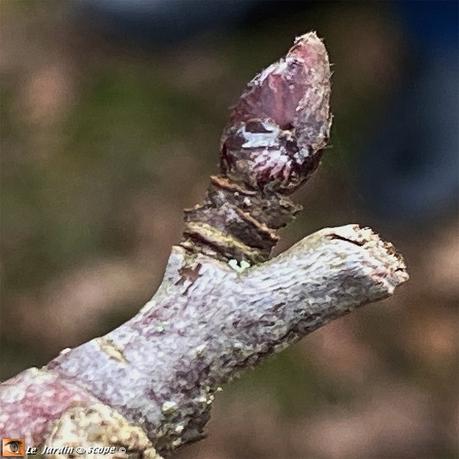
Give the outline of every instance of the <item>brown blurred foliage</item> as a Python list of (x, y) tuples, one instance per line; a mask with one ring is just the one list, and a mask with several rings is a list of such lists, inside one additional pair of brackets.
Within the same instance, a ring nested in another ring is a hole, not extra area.
[(243, 86), (258, 70), (281, 55), (296, 34), (315, 28), (326, 41), (335, 69), (333, 103), (335, 118), (332, 145), (319, 172), (297, 197), (306, 209), (293, 226), (286, 230), (279, 251), (317, 228), (357, 222), (378, 228), (406, 257), (412, 279), (390, 300), (365, 308), (320, 330), (227, 388), (217, 400), (209, 431), (209, 439), (185, 449), (176, 458), (224, 459), (281, 458), (342, 459), (352, 458), (397, 459), (446, 459), (458, 456), (458, 347), (459, 249), (456, 217), (414, 231), (378, 221), (363, 210), (363, 200), (351, 173), (369, 118), (396, 82), (404, 51), (397, 29), (383, 8), (344, 3), (279, 20), (269, 20), (219, 36), (204, 36), (167, 48), (142, 49), (101, 36), (90, 24), (72, 20), (63, 2), (2, 1), (1, 78), (2, 176), (2, 378), (6, 378), (27, 367), (40, 366), (65, 347), (71, 347), (107, 331), (133, 315), (158, 286), (172, 244), (180, 237), (182, 208), (198, 202), (206, 187), (209, 174), (216, 170), (219, 137), (229, 105), (235, 100)]

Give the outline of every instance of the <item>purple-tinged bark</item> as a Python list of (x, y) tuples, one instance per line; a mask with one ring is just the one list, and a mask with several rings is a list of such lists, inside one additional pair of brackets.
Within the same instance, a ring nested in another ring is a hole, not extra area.
[(186, 211), (184, 237), (178, 246), (173, 247), (162, 284), (154, 296), (135, 317), (103, 337), (96, 338), (74, 349), (64, 351), (42, 369), (30, 369), (0, 385), (0, 435), (24, 437), (34, 445), (95, 445), (124, 447), (127, 451), (110, 456), (158, 458), (157, 452), (166, 454), (183, 445), (202, 438), (216, 391), (235, 375), (332, 320), (366, 303), (383, 299), (408, 278), (404, 264), (391, 245), (383, 242), (371, 230), (354, 225), (322, 230), (304, 239), (273, 260), (267, 261), (278, 238), (277, 230), (287, 224), (300, 209), (288, 197), (316, 168), (329, 135), (331, 116), (329, 112), (330, 72), (326, 49), (315, 33), (300, 37), (285, 58), (270, 66), (252, 81), (232, 111), (222, 138), (221, 174), (213, 177), (204, 203)]

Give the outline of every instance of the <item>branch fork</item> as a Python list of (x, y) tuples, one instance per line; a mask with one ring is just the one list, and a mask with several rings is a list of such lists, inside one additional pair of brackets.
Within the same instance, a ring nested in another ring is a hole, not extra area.
[(161, 286), (151, 300), (130, 320), (103, 337), (96, 338), (74, 349), (67, 349), (41, 369), (28, 369), (0, 386), (0, 435), (25, 437), (27, 444), (58, 446), (89, 444), (125, 448), (111, 457), (159, 458), (186, 444), (202, 438), (216, 392), (234, 376), (334, 319), (350, 312), (361, 305), (388, 297), (408, 278), (404, 263), (391, 244), (382, 241), (372, 230), (354, 225), (324, 229), (305, 238), (271, 261), (270, 252), (278, 240), (278, 230), (286, 225), (301, 208), (289, 197), (316, 169), (329, 137), (331, 118), (329, 109), (330, 69), (326, 49), (314, 32), (298, 38), (285, 57), (270, 66), (252, 80), (231, 112), (221, 143), (220, 174), (212, 176), (204, 202), (186, 211), (183, 239), (172, 250)]

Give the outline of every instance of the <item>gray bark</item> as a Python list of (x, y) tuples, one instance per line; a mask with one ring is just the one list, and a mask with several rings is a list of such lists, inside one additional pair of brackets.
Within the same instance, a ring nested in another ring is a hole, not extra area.
[[(408, 279), (404, 263), (391, 244), (383, 242), (370, 229), (352, 225), (322, 230), (304, 239), (276, 258), (266, 261), (277, 238), (276, 230), (287, 223), (298, 209), (286, 196), (304, 182), (317, 166), (330, 126), (328, 107), (329, 69), (325, 48), (313, 33), (300, 38), (284, 60), (272, 65), (251, 83), (233, 112), (230, 127), (225, 130), (222, 175), (214, 177), (204, 203), (187, 212), (184, 240), (172, 250), (161, 287), (135, 317), (103, 337), (96, 338), (74, 349), (67, 349), (43, 368), (27, 370), (2, 384), (0, 390), (0, 435), (25, 437), (28, 445), (98, 445), (124, 447), (128, 453), (114, 453), (111, 457), (142, 456), (153, 458), (203, 437), (211, 406), (220, 387), (240, 372), (254, 366), (268, 355), (280, 351), (316, 329), (364, 304), (389, 297), (396, 287)], [(242, 144), (234, 139), (243, 134)]]

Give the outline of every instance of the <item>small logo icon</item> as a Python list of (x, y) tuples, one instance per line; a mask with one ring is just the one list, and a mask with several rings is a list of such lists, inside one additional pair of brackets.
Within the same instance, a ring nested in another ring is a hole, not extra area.
[(25, 444), (24, 439), (10, 438), (2, 438), (2, 457), (23, 457), (25, 454)]

